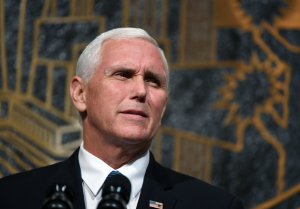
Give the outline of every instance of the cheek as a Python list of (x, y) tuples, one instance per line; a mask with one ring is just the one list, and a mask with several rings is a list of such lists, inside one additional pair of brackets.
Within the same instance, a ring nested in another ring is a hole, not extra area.
[(126, 87), (127, 87), (126, 83), (123, 82), (125, 81), (121, 81), (114, 79), (106, 79), (102, 84), (103, 93), (104, 91), (107, 94), (119, 94), (123, 92), (126, 92)]
[(95, 109), (94, 111), (100, 112), (103, 114), (113, 111), (115, 111), (117, 107), (120, 103), (121, 102), (124, 95), (125, 90), (123, 89), (118, 85), (112, 85), (112, 83), (108, 84), (104, 82), (103, 85), (97, 87), (97, 91), (95, 91), (90, 95), (90, 99), (93, 104)]
[(155, 114), (157, 118), (161, 118), (163, 115), (166, 105), (167, 101), (167, 97), (166, 94), (161, 93), (161, 94), (154, 95), (150, 96), (152, 97), (151, 102), (152, 100), (153, 114)]
[(109, 94), (106, 95), (104, 87), (100, 85), (94, 85), (89, 87), (87, 95), (87, 100), (86, 100), (88, 104), (87, 109), (90, 114), (102, 114), (104, 107), (106, 104), (106, 100), (108, 100), (107, 96), (109, 96)]
[(109, 102), (111, 99), (112, 98), (116, 96), (121, 92), (122, 88), (112, 82), (108, 82), (102, 81), (102, 82), (90, 87), (90, 100), (95, 100), (103, 102)]

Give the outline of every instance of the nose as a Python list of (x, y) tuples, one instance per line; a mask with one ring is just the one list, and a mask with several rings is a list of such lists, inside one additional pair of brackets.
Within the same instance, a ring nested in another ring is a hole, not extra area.
[(147, 93), (147, 90), (145, 82), (142, 76), (138, 77), (136, 77), (133, 81), (133, 83), (131, 91), (131, 99), (134, 99), (140, 102), (145, 102)]

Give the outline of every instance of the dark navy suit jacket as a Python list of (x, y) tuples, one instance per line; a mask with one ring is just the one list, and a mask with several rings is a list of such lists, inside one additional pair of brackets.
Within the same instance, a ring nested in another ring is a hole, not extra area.
[[(150, 200), (163, 203), (163, 209), (244, 209), (237, 198), (218, 188), (210, 185), (202, 181), (173, 171), (158, 164), (151, 155), (149, 165), (146, 172), (137, 209), (150, 209), (149, 204)], [(41, 209), (43, 203), (49, 190), (54, 184), (59, 183), (68, 185), (72, 190), (74, 197), (73, 204), (75, 209), (85, 209), (81, 175), (78, 158), (78, 148), (70, 158), (62, 162), (42, 168), (35, 169), (30, 171), (13, 175), (0, 179), (0, 209)]]

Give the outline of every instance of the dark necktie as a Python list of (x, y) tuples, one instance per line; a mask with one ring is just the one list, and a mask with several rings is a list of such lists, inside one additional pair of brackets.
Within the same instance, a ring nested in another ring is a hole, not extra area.
[(107, 177), (105, 181), (107, 181), (107, 179), (111, 178), (116, 175), (122, 175), (119, 171), (115, 170), (114, 170), (110, 172)]

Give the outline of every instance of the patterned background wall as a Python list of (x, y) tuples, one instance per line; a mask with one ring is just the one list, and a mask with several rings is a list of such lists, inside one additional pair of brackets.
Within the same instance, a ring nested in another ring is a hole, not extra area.
[(154, 142), (152, 149), (157, 159), (167, 166), (220, 186), (239, 196), (247, 208), (300, 209), (300, 203), (300, 51), (300, 1), (294, 0), (121, 0), (0, 0), (0, 177), (42, 166), (64, 159), (80, 144), (81, 131), (76, 112), (72, 107), (68, 94), (68, 83), (73, 75), (77, 57), (87, 43), (104, 30), (122, 26), (140, 27), (145, 29), (158, 40), (161, 46), (165, 50), (171, 66), (170, 102), (161, 127)]

